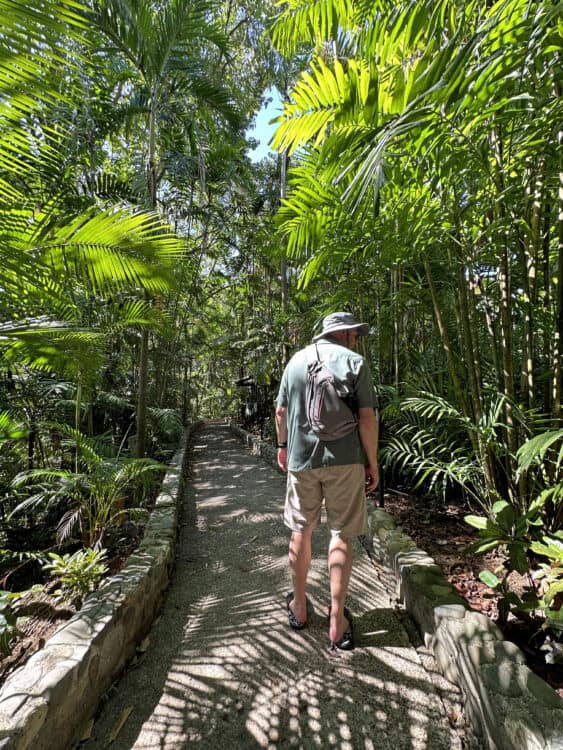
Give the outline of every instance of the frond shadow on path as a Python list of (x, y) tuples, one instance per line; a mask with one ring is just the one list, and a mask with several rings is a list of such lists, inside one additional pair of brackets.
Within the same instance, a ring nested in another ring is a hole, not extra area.
[(111, 747), (120, 750), (132, 748), (202, 748), (314, 748), (414, 750), (461, 748), (460, 738), (449, 725), (443, 703), (389, 600), (389, 594), (368, 558), (358, 544), (348, 604), (355, 617), (357, 648), (349, 653), (328, 651), (326, 548), (329, 543), (325, 529), (315, 531), (309, 593), (311, 608), (307, 629), (297, 632), (289, 630), (283, 601), (289, 588), (287, 565), (288, 534), (281, 519), (285, 479), (271, 467), (248, 453), (225, 427), (213, 426), (198, 432), (193, 449), (193, 476), (185, 491), (176, 567), (161, 615), (151, 630), (149, 648), (137, 665), (129, 668), (115, 687), (94, 728), (92, 738), (81, 746), (86, 749), (103, 748), (124, 711), (133, 708)]

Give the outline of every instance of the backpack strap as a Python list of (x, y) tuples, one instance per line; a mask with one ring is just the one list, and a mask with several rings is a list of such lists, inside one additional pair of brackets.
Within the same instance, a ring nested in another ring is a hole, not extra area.
[(318, 349), (316, 342), (313, 344), (308, 346), (306, 352), (307, 350), (307, 365), (313, 364), (315, 362), (321, 362)]

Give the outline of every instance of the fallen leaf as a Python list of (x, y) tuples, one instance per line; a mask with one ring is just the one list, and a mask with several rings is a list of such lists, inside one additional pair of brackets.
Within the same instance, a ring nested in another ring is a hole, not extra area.
[(150, 639), (148, 635), (141, 643), (138, 647), (137, 645), (137, 651), (141, 653), (142, 653), (146, 652), (150, 644)]
[(124, 725), (129, 717), (133, 709), (133, 706), (129, 706), (123, 710), (118, 720), (114, 726), (108, 739), (106, 743), (106, 747), (113, 743), (119, 734)]
[(241, 547), (246, 546), (258, 540), (258, 536), (256, 535), (254, 536), (246, 542), (240, 545)]
[(91, 738), (94, 725), (94, 719), (91, 719), (86, 726), (82, 735), (79, 742), (83, 742)]

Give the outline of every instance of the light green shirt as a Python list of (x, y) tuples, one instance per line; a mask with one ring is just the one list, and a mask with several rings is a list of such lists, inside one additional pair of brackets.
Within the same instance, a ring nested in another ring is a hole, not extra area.
[[(306, 382), (307, 364), (316, 358), (315, 345), (312, 344), (294, 355), (284, 370), (277, 398), (277, 405), (287, 408), (288, 448), (288, 471), (301, 471), (329, 466), (356, 464), (365, 464), (365, 456), (360, 440), (358, 428), (340, 439), (329, 442), (322, 442), (312, 431), (307, 421), (306, 406)], [(377, 399), (368, 365), (362, 356), (340, 344), (321, 338), (317, 343), (319, 357), (339, 379), (352, 385), (358, 408), (371, 407), (376, 409)]]

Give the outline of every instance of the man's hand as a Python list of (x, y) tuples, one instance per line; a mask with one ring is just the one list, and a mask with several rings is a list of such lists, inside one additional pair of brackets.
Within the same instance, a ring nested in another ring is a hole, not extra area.
[[(366, 494), (376, 489), (379, 483), (379, 470), (377, 464), (370, 464), (365, 467), (366, 487), (365, 486)], [(278, 460), (279, 463), (279, 457)]]
[(277, 461), (278, 465), (284, 473), (287, 473), (287, 448), (279, 448), (277, 455)]

